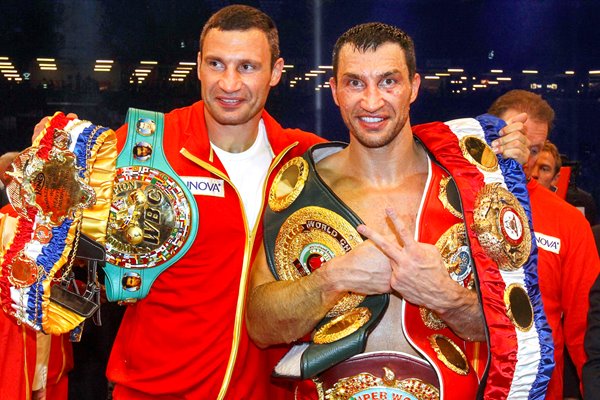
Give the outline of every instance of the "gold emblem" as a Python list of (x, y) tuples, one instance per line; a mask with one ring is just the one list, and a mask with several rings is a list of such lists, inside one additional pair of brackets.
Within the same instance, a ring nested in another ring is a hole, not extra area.
[(466, 281), (470, 276), (473, 269), (473, 263), (469, 247), (468, 248), (466, 229), (463, 223), (457, 223), (449, 228), (438, 240), (435, 244), (441, 255), (445, 266), (452, 279), (466, 287)]
[(469, 365), (466, 356), (458, 346), (449, 338), (443, 335), (435, 334), (428, 337), (432, 347), (435, 351), (439, 360), (450, 369), (460, 375), (467, 375), (469, 372)]
[(321, 344), (332, 343), (353, 333), (370, 320), (371, 314), (370, 310), (366, 307), (357, 307), (333, 319), (318, 329), (315, 333), (312, 341), (317, 344)]
[(481, 139), (475, 136), (464, 136), (459, 143), (460, 147), (464, 156), (469, 162), (487, 172), (495, 172), (498, 168), (498, 162), (496, 156), (491, 148)]
[[(351, 224), (338, 214), (322, 207), (310, 206), (296, 211), (288, 217), (281, 227), (276, 239), (274, 251), (275, 267), (280, 280), (296, 280), (311, 273), (333, 257), (349, 252), (352, 248), (362, 242), (362, 238)], [(327, 317), (335, 317), (358, 306), (365, 296), (352, 293), (348, 293), (328, 312)]]
[[(394, 371), (387, 367), (383, 367), (383, 376), (379, 377), (370, 373), (365, 372), (349, 377), (340, 379), (330, 388), (320, 394), (319, 400), (346, 400), (362, 398), (369, 399), (410, 399), (414, 397), (419, 400), (439, 400), (440, 396), (439, 391), (436, 387), (417, 378), (408, 378), (400, 380), (396, 378)], [(370, 396), (371, 392), (376, 396)]]
[(122, 267), (129, 267), (133, 265), (139, 268), (155, 267), (167, 261), (181, 249), (190, 234), (191, 208), (183, 190), (171, 177), (161, 171), (144, 166), (121, 167), (117, 172), (107, 231), (106, 258), (109, 263)]
[(460, 210), (460, 203), (454, 204), (448, 199), (452, 198), (458, 200), (458, 191), (455, 183), (450, 176), (448, 176), (441, 179), (438, 197), (442, 203), (445, 209), (449, 211), (452, 215), (463, 220), (463, 216)]
[[(448, 273), (453, 280), (464, 287), (468, 287), (469, 283), (472, 281), (471, 276), (473, 268), (473, 263), (469, 247), (467, 243), (466, 230), (464, 223), (457, 223), (450, 227), (438, 240), (435, 245), (438, 249)], [(435, 312), (421, 306), (420, 311), (421, 318), (427, 327), (434, 330), (445, 329), (446, 325)]]
[(532, 305), (529, 297), (524, 287), (517, 283), (513, 283), (506, 288), (504, 295), (504, 299), (507, 309), (507, 315), (516, 328), (524, 332), (529, 331), (533, 324), (534, 314)]
[(21, 250), (15, 257), (12, 262), (8, 267), (8, 278), (11, 284), (16, 288), (22, 288), (29, 287), (38, 280), (38, 267), (35, 261), (31, 259)]
[(66, 150), (60, 150), (61, 146), (68, 145), (68, 135), (65, 131), (56, 130), (54, 138), (54, 146), (49, 152), (48, 159), (44, 160), (36, 156), (38, 148), (30, 148), (21, 153), (14, 161), (11, 171), (7, 173), (12, 179), (7, 190), (12, 204), (21, 216), (28, 218), (27, 207), (33, 205), (40, 211), (41, 224), (47, 224), (51, 226), (59, 226), (65, 218), (74, 218), (79, 211), (91, 207), (96, 200), (94, 189), (86, 183), (84, 178), (80, 175), (75, 154)]
[(271, 209), (276, 212), (282, 211), (291, 205), (296, 199), (301, 192), (307, 179), (309, 170), (307, 161), (300, 157), (296, 157), (286, 163), (276, 175), (270, 190), (268, 202)]
[(523, 208), (513, 194), (504, 188), (498, 183), (486, 184), (479, 192), (475, 201), (473, 229), (483, 249), (498, 265), (502, 271), (514, 271), (521, 267), (528, 259), (531, 249), (531, 235), (527, 217)]
[(423, 306), (419, 306), (420, 314), (424, 324), (430, 329), (435, 330), (440, 330), (446, 328), (446, 325), (442, 319), (433, 311)]
[(42, 244), (46, 244), (49, 243), (52, 237), (52, 233), (51, 228), (45, 225), (39, 225), (35, 228), (34, 235), (34, 240), (35, 240)]

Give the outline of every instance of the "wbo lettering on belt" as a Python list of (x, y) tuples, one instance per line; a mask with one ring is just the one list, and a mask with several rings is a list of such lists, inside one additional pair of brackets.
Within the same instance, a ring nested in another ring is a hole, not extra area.
[[(158, 275), (181, 258), (191, 246), (197, 231), (199, 216), (190, 183), (180, 179), (170, 165), (163, 151), (164, 115), (160, 113), (130, 108), (127, 115), (128, 128), (127, 141), (117, 160), (117, 171), (114, 186), (114, 192), (108, 220), (106, 250), (106, 293), (109, 301), (132, 303), (146, 296)], [(212, 181), (209, 190), (219, 195), (218, 183)]]

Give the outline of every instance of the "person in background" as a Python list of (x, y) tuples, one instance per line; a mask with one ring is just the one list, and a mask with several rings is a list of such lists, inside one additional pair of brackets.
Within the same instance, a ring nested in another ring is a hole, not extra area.
[(560, 171), (562, 164), (560, 155), (556, 146), (547, 139), (537, 158), (531, 174), (531, 178), (536, 179), (540, 184), (555, 193), (557, 189), (556, 185), (560, 177)]
[(538, 248), (538, 264), (539, 284), (545, 311), (552, 330), (555, 347), (554, 355), (556, 364), (548, 390), (546, 398), (550, 400), (563, 399), (563, 361), (565, 344), (581, 379), (583, 365), (587, 359), (583, 345), (587, 316), (589, 291), (600, 270), (600, 263), (589, 224), (581, 212), (542, 186), (538, 180), (532, 178), (536, 163), (546, 141), (555, 117), (554, 110), (541, 96), (525, 90), (511, 90), (498, 98), (491, 106), (488, 112), (506, 120), (525, 111), (529, 117), (525, 124), (527, 136), (530, 142), (530, 158), (523, 168), (529, 180), (527, 187), (530, 197), (533, 224)]
[(592, 194), (584, 190), (577, 185), (581, 170), (581, 162), (569, 160), (566, 156), (562, 156), (561, 159), (563, 165), (571, 166), (571, 173), (565, 200), (578, 209), (584, 214), (590, 225), (594, 225), (598, 223), (598, 216), (596, 202)]

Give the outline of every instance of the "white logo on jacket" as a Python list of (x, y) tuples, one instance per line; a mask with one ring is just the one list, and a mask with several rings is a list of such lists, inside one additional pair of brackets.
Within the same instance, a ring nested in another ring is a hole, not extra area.
[(561, 242), (560, 238), (552, 237), (554, 236), (545, 235), (541, 233), (535, 232), (536, 241), (538, 248), (546, 250), (556, 254), (560, 253)]
[(185, 183), (187, 187), (193, 195), (199, 195), (219, 197), (225, 197), (224, 181), (222, 179), (218, 179), (206, 177), (196, 177), (182, 176), (181, 178)]

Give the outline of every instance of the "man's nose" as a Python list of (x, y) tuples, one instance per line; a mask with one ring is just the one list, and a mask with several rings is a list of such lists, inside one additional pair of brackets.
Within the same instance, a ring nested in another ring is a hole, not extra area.
[(379, 89), (375, 86), (368, 86), (363, 93), (361, 104), (362, 108), (366, 111), (370, 112), (374, 112), (380, 109), (384, 105), (384, 101), (381, 93)]
[(538, 179), (539, 177), (539, 167), (536, 165), (534, 165), (531, 170), (531, 177), (535, 179)]
[(219, 86), (224, 92), (231, 93), (238, 91), (241, 87), (242, 83), (239, 72), (233, 68), (227, 68), (223, 73), (219, 82)]

